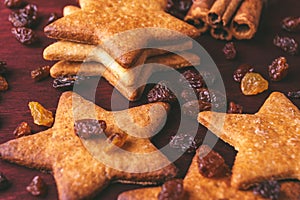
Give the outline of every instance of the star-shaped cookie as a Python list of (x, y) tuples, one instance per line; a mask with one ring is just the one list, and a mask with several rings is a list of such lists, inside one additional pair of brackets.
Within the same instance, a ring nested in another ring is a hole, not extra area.
[(277, 92), (273, 92), (268, 98), (260, 109), (256, 114), (230, 114), (218, 113), (207, 111), (199, 113), (198, 117), (198, 121), (209, 129), (223, 140), (233, 146), (238, 151), (232, 171), (231, 185), (234, 187), (244, 189), (256, 183), (272, 179), (300, 179), (300, 113), (298, 108), (281, 93)]
[[(197, 159), (198, 159), (200, 147), (197, 151), (193, 159), (186, 176), (183, 181), (183, 184), (185, 195), (184, 199), (193, 200), (215, 200), (219, 199), (236, 200), (264, 200), (265, 198), (254, 194), (252, 190), (245, 191), (236, 189), (236, 188), (230, 186), (230, 175), (220, 178), (209, 178), (205, 177), (199, 173), (198, 164)], [(133, 190), (124, 192), (118, 196), (118, 200), (140, 200), (144, 199), (151, 200), (157, 200), (158, 196), (161, 191), (161, 187), (152, 187), (150, 188), (146, 188)], [(287, 182), (281, 183), (281, 187), (278, 200), (298, 200), (300, 197), (300, 182), (287, 181)]]
[[(51, 38), (89, 44), (101, 45), (101, 47), (124, 67), (131, 67), (134, 62), (142, 53), (141, 49), (146, 47), (152, 41), (160, 41), (160, 43), (176, 42), (183, 36), (188, 36), (194, 38), (200, 34), (196, 28), (174, 17), (164, 11), (167, 4), (167, 0), (153, 0), (145, 1), (125, 0), (121, 1), (109, 0), (82, 0), (79, 2), (81, 10), (69, 15), (65, 16), (49, 25), (44, 29), (46, 35)], [(174, 31), (179, 32), (184, 35), (174, 34)]]
[[(145, 184), (156, 184), (172, 177), (176, 176), (176, 169), (151, 143), (148, 138), (157, 132), (164, 121), (169, 107), (166, 103), (161, 103), (149, 104), (120, 111), (109, 112), (84, 99), (75, 93), (71, 92), (64, 92), (60, 98), (53, 127), (45, 131), (32, 135), (12, 140), (0, 145), (0, 157), (5, 160), (29, 167), (40, 169), (44, 169), (52, 171), (56, 182), (59, 199), (85, 199), (90, 198), (100, 191), (110, 183), (115, 181)], [(107, 125), (106, 129), (107, 133), (125, 133), (129, 134), (122, 149), (116, 149), (109, 151), (101, 151), (105, 142), (105, 138), (100, 138), (95, 140), (81, 139), (74, 133), (74, 121), (80, 119), (100, 119), (105, 121)]]

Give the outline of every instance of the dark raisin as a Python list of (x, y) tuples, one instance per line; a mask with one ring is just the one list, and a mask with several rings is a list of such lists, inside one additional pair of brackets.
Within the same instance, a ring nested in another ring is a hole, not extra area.
[(176, 99), (177, 99), (175, 95), (168, 87), (168, 82), (164, 81), (160, 81), (150, 90), (147, 96), (148, 102), (159, 102), (157, 101), (163, 102), (167, 102), (171, 103), (176, 101)]
[(8, 18), (8, 19), (12, 24), (15, 27), (25, 27), (30, 28), (34, 27), (37, 23), (38, 19), (38, 15), (37, 12), (38, 10), (36, 5), (32, 4), (28, 4), (25, 8), (19, 10), (11, 13)]
[(224, 53), (226, 59), (231, 60), (235, 58), (237, 53), (235, 46), (233, 42), (229, 42), (227, 43), (226, 43), (223, 49), (223, 53)]
[(184, 198), (184, 191), (183, 180), (181, 179), (174, 179), (166, 182), (162, 185), (162, 187), (161, 191), (158, 196), (158, 200), (180, 200)]
[(178, 81), (184, 85), (184, 87), (189, 87), (194, 89), (206, 87), (206, 86), (205, 82), (203, 78), (199, 73), (198, 71), (194, 70), (187, 70), (183, 72)]
[(194, 153), (202, 141), (198, 138), (194, 137), (192, 134), (186, 133), (179, 133), (177, 134), (171, 138), (170, 143), (170, 147), (176, 149), (181, 152)]
[(101, 120), (91, 119), (83, 119), (79, 120), (76, 120), (74, 124), (74, 128), (76, 135), (84, 139), (88, 139), (100, 136), (103, 134), (106, 128), (106, 124), (105, 121)]
[(31, 129), (29, 125), (27, 124), (29, 123), (23, 122), (21, 123), (20, 123), (14, 131), (13, 133), (16, 138), (22, 137), (25, 136), (33, 134), (31, 133)]
[(244, 77), (246, 73), (253, 72), (254, 70), (255, 69), (251, 66), (247, 64), (243, 64), (241, 65), (234, 71), (233, 75), (233, 79), (237, 82), (241, 82), (242, 78)]
[(45, 196), (47, 193), (47, 186), (46, 184), (40, 176), (35, 176), (32, 180), (30, 184), (26, 187), (26, 190), (32, 194), (34, 196)]
[(0, 75), (2, 75), (6, 73), (7, 71), (7, 63), (3, 61), (0, 61)]
[(19, 8), (25, 5), (26, 3), (25, 1), (21, 0), (4, 0), (4, 5), (9, 8)]
[(11, 183), (10, 185), (10, 182), (2, 172), (0, 172), (0, 191), (4, 190), (10, 187)]
[(276, 59), (272, 62), (272, 63), (268, 68), (269, 75), (271, 80), (275, 81), (279, 81), (286, 77), (288, 73), (288, 70), (289, 66), (285, 57), (280, 57)]
[(8, 84), (5, 78), (4, 77), (0, 75), (0, 91), (4, 91), (8, 90)]
[(50, 74), (50, 66), (42, 66), (44, 67), (40, 67), (32, 71), (31, 72), (31, 78), (35, 80), (35, 81), (39, 81), (49, 76)]
[(282, 28), (290, 32), (299, 32), (300, 30), (300, 17), (287, 17), (283, 19), (281, 25), (282, 23)]
[(206, 145), (202, 145), (198, 150), (198, 158), (197, 163), (198, 161), (198, 167), (200, 174), (201, 174), (205, 177), (210, 178), (217, 178), (224, 177), (228, 175), (230, 170), (229, 169), (228, 164), (227, 166), (223, 158), (223, 157)]
[(273, 43), (274, 45), (280, 48), (284, 51), (292, 55), (294, 55), (298, 53), (298, 44), (295, 40), (295, 39), (288, 37), (283, 37), (276, 35), (273, 41)]
[(296, 98), (296, 99), (300, 98), (300, 90), (298, 91), (292, 91), (288, 92), (288, 96), (292, 98)]
[(228, 113), (237, 114), (241, 114), (243, 111), (243, 107), (240, 105), (233, 102), (230, 102), (229, 105), (228, 112), (227, 110)]
[(172, 15), (180, 19), (184, 19), (184, 18), (186, 14), (190, 8), (192, 4), (192, 0), (168, 0), (167, 5), (165, 10)]
[(212, 108), (219, 110), (223, 108), (225, 108), (226, 104), (226, 96), (222, 93), (216, 90), (209, 90), (205, 88), (199, 88), (201, 89), (197, 89), (197, 95), (199, 100), (206, 102), (211, 103)]
[(184, 115), (192, 118), (197, 119), (199, 112), (204, 111), (211, 110), (212, 105), (211, 103), (200, 100), (191, 100), (193, 101), (189, 101), (182, 105), (182, 110)]
[(49, 16), (47, 24), (49, 24), (53, 22), (58, 19), (58, 15), (55, 13), (50, 13), (50, 16)]
[(19, 42), (23, 44), (28, 45), (35, 43), (37, 40), (37, 36), (35, 32), (31, 29), (23, 27), (19, 27), (15, 28), (12, 28), (11, 32)]
[(259, 195), (264, 198), (268, 198), (269, 199), (274, 200), (278, 199), (280, 193), (280, 189), (281, 187), (278, 181), (273, 180), (269, 180), (256, 185), (255, 187), (254, 185), (253, 191), (255, 195)]
[(53, 83), (53, 87), (56, 88), (60, 88), (71, 87), (75, 85), (73, 84), (80, 84), (80, 82), (85, 80), (88, 79), (89, 79), (89, 77), (74, 75), (69, 75), (65, 76), (60, 76), (55, 79), (54, 79)]

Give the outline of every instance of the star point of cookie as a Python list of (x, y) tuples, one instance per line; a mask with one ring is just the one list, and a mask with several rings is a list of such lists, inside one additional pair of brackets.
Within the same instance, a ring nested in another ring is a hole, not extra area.
[(297, 107), (281, 93), (277, 92), (273, 92), (268, 98), (260, 109), (256, 114), (232, 114), (218, 113), (207, 111), (199, 113), (198, 117), (198, 121), (209, 129), (223, 140), (235, 147), (238, 152), (233, 167), (232, 174), (231, 185), (235, 187), (245, 189), (256, 183), (272, 179), (300, 179), (300, 113)]
[[(72, 92), (64, 92), (61, 97), (56, 113), (55, 123), (52, 128), (36, 134), (12, 140), (0, 145), (0, 157), (5, 160), (29, 167), (48, 170), (53, 172), (57, 187), (59, 199), (85, 199), (93, 196), (105, 187), (112, 182), (124, 182), (144, 184), (156, 184), (170, 178), (175, 176), (177, 171), (174, 165), (170, 164), (167, 158), (156, 149), (151, 143), (148, 138), (143, 138), (146, 134), (151, 135), (161, 126), (164, 121), (169, 108), (168, 104), (162, 103), (149, 104), (137, 107), (131, 108), (127, 110), (110, 112), (105, 110), (86, 100)], [(105, 120), (107, 125), (106, 131), (109, 133), (118, 133), (123, 132), (129, 134), (124, 145), (121, 150), (110, 151), (107, 153), (100, 152), (99, 147), (104, 142), (100, 139), (97, 147), (95, 140), (82, 140), (75, 134), (74, 127), (74, 120), (89, 118)], [(145, 158), (149, 154), (154, 154), (154, 161), (157, 165), (161, 165), (161, 168), (145, 168), (144, 160), (126, 160), (126, 155), (131, 154), (142, 154)], [(127, 171), (122, 171), (119, 169), (127, 169)], [(111, 163), (105, 163), (109, 159)], [(102, 156), (105, 156), (102, 161)]]

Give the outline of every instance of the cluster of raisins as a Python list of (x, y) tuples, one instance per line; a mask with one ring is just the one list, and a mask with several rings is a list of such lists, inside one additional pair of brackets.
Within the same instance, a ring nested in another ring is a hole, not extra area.
[[(15, 9), (18, 8), (18, 10), (14, 11), (9, 14), (8, 19), (14, 27), (11, 30), (12, 35), (21, 43), (25, 45), (30, 45), (35, 43), (39, 40), (36, 33), (33, 29), (38, 25), (40, 17), (39, 17), (37, 5), (33, 4), (28, 4), (23, 0), (5, 0), (4, 3), (7, 7), (11, 9)], [(54, 21), (58, 18), (57, 14), (53, 13), (51, 13), (48, 19), (48, 24), (53, 22)]]

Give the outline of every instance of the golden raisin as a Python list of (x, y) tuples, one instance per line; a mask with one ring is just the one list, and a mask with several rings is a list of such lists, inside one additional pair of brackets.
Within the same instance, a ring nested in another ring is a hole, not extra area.
[(247, 73), (243, 78), (241, 82), (241, 89), (243, 94), (246, 95), (255, 95), (264, 91), (268, 89), (268, 81), (263, 78), (260, 74), (251, 72), (252, 73)]
[(44, 126), (51, 127), (53, 123), (54, 119), (51, 111), (49, 111), (43, 107), (40, 103), (36, 102), (29, 102), (29, 105), (28, 103), (31, 113), (31, 114), (34, 120), (34, 123), (38, 125), (42, 125)]

